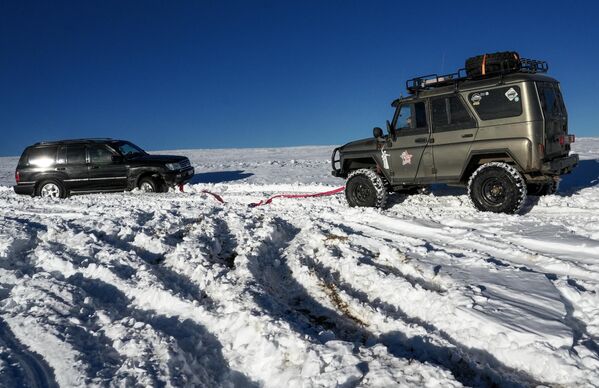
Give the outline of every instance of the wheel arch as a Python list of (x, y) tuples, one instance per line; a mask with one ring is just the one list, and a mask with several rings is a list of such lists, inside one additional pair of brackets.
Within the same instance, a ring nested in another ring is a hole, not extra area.
[(510, 149), (497, 149), (493, 150), (475, 151), (470, 154), (464, 166), (460, 175), (460, 183), (467, 184), (470, 177), (478, 167), (490, 162), (504, 162), (508, 164), (514, 165), (519, 172), (523, 172), (524, 170), (517, 160), (509, 150)]

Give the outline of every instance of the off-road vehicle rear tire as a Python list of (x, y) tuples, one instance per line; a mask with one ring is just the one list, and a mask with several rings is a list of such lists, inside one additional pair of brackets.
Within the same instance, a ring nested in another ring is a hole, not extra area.
[(526, 181), (516, 168), (506, 163), (500, 162), (492, 162), (480, 166), (471, 176), (468, 183), (468, 193), (475, 207), (480, 210), (498, 213), (506, 213), (510, 214), (518, 212), (524, 203), (527, 195)]
[(346, 185), (345, 194), (348, 204), (352, 207), (369, 207), (384, 208), (387, 200), (387, 189), (382, 178), (372, 170), (366, 169), (358, 169), (349, 174)]

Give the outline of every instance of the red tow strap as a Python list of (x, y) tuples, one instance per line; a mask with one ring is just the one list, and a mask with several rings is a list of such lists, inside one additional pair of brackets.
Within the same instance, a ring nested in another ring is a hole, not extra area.
[[(219, 195), (215, 193), (211, 192), (207, 190), (203, 190), (200, 192), (208, 194), (212, 196), (218, 201), (221, 203), (225, 203), (224, 199)], [(182, 184), (179, 184), (179, 188), (180, 192), (184, 192), (184, 184), (180, 183)]]
[[(281, 194), (273, 196), (265, 200), (262, 200), (256, 203), (249, 204), (249, 207), (256, 207), (269, 204), (276, 198), (305, 198), (326, 196), (333, 195), (337, 194), (344, 191), (345, 187), (344, 186), (336, 189), (324, 192), (317, 193), (303, 194)], [(207, 190), (203, 190), (200, 192), (208, 194), (212, 196), (221, 203), (225, 203), (224, 199), (219, 195), (215, 193), (211, 192)], [(184, 192), (184, 185), (180, 183), (179, 188), (180, 192)]]
[(264, 205), (269, 204), (276, 198), (305, 198), (316, 197), (327, 196), (337, 194), (344, 191), (345, 187), (344, 186), (339, 188), (329, 191), (319, 193), (303, 194), (282, 194), (273, 196), (265, 200), (260, 201), (256, 203), (249, 204), (250, 207), (256, 207)]

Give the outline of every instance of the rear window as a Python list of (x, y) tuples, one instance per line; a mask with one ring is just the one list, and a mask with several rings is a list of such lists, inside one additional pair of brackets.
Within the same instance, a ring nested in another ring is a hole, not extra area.
[(541, 102), (541, 106), (546, 117), (552, 118), (561, 116), (565, 114), (565, 109), (559, 88), (554, 84), (547, 82), (541, 82), (537, 83), (540, 102)]
[(521, 89), (517, 86), (509, 86), (498, 88), (475, 92), (469, 94), (468, 99), (478, 115), (483, 120), (492, 120), (504, 118), (520, 116), (522, 113)]
[(39, 167), (47, 167), (53, 165), (55, 161), (57, 150), (57, 146), (46, 146), (42, 147), (36, 147), (29, 149), (28, 156), (28, 162), (30, 166)]

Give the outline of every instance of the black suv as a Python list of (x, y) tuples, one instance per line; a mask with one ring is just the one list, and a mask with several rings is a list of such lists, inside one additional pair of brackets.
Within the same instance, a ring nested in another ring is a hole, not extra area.
[(15, 174), (16, 184), (13, 188), (17, 194), (37, 195), (43, 197), (63, 198), (75, 193), (105, 192), (131, 190), (137, 187), (146, 192), (166, 192), (169, 187), (186, 182), (195, 174), (188, 158), (180, 156), (151, 155), (129, 141), (109, 139), (79, 139), (37, 143), (26, 148), (20, 158)]

